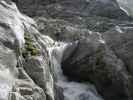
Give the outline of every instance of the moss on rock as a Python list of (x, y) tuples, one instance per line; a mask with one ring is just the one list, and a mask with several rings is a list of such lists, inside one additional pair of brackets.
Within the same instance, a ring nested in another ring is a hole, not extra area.
[(22, 54), (24, 58), (29, 55), (32, 56), (36, 56), (37, 54), (37, 48), (33, 45), (33, 41), (31, 37), (30, 38), (30, 34), (29, 36), (26, 32), (24, 35), (25, 43), (25, 47), (23, 51), (22, 50)]

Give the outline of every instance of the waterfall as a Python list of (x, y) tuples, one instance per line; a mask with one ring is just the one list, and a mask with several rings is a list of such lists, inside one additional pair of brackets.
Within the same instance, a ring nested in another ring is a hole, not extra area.
[(55, 75), (57, 77), (56, 80), (56, 85), (61, 88), (63, 89), (64, 100), (103, 100), (97, 93), (95, 87), (92, 85), (88, 83), (81, 83), (69, 81), (67, 79), (63, 74), (61, 67), (61, 62), (63, 54), (63, 52), (68, 45), (71, 45), (71, 43), (56, 42), (54, 46), (50, 48), (49, 49), (49, 54), (51, 63), (54, 69)]

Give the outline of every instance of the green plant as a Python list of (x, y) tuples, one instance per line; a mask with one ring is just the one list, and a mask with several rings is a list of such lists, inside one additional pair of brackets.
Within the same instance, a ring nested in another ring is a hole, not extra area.
[(28, 55), (32, 56), (36, 56), (37, 54), (37, 48), (33, 45), (33, 41), (31, 37), (27, 34), (25, 32), (24, 36), (25, 42), (25, 47), (23, 51), (22, 50), (22, 54), (24, 58), (28, 56)]
[(37, 55), (37, 50), (35, 49), (34, 48), (31, 52), (32, 57), (33, 56)]

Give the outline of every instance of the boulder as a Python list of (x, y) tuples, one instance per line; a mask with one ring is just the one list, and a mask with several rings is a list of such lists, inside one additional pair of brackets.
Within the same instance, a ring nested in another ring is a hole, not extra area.
[(131, 75), (130, 76), (122, 60), (116, 56), (114, 52), (108, 48), (107, 44), (106, 46), (106, 41), (103, 40), (98, 33), (93, 33), (93, 34), (84, 39), (79, 40), (77, 45), (73, 52), (69, 53), (70, 52), (66, 52), (70, 49), (74, 47), (73, 46), (69, 46), (64, 52), (64, 56), (65, 58), (62, 62), (62, 68), (64, 73), (70, 80), (81, 81), (81, 82), (88, 81), (94, 84), (95, 84), (96, 87), (98, 91), (103, 97), (106, 100), (122, 100), (120, 99), (126, 100), (130, 100), (129, 98), (131, 97), (132, 99), (132, 93), (133, 93), (132, 89), (132, 85), (131, 85), (133, 81), (131, 80), (133, 79)]
[(132, 44), (133, 46), (133, 42), (132, 40), (133, 36), (132, 32), (133, 32), (132, 24), (128, 24), (130, 25), (123, 25), (119, 27), (120, 26), (117, 26), (114, 28), (104, 33), (103, 32), (103, 36), (107, 44), (110, 48), (111, 49), (112, 49), (117, 56), (119, 58), (123, 61), (129, 73), (133, 75), (133, 70), (132, 65), (133, 67), (133, 61), (132, 57), (133, 57), (132, 53), (133, 49)]

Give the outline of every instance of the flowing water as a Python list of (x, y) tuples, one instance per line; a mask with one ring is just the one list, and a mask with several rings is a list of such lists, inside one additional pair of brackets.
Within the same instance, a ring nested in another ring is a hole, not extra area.
[(81, 83), (69, 81), (67, 79), (63, 74), (60, 63), (61, 63), (62, 58), (63, 54), (63, 52), (68, 45), (71, 45), (71, 43), (67, 44), (68, 43), (56, 42), (54, 46), (50, 48), (49, 49), (49, 53), (51, 62), (54, 68), (55, 75), (57, 78), (57, 80), (56, 85), (62, 88), (63, 90), (64, 100), (103, 100), (97, 93), (95, 87), (92, 85), (88, 83)]

